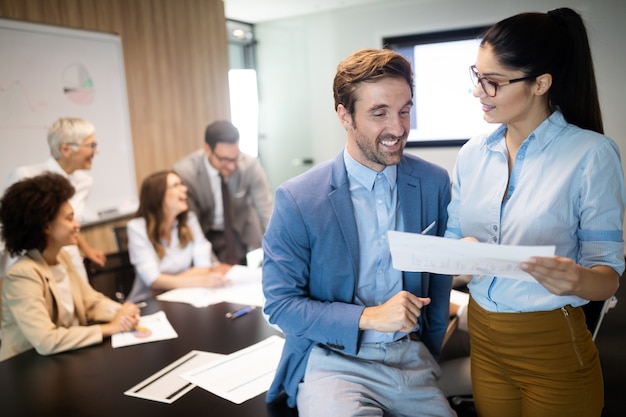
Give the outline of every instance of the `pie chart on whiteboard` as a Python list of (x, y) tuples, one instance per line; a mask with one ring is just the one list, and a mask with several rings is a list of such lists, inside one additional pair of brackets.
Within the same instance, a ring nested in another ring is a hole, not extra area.
[(90, 76), (86, 68), (81, 64), (71, 64), (64, 69), (63, 74), (63, 84), (64, 94), (72, 101), (81, 105), (88, 105), (92, 103), (94, 98), (95, 93), (93, 81)]

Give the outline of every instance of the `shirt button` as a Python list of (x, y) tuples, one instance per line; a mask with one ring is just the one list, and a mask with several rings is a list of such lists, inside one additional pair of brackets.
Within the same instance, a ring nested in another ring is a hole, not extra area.
[(493, 236), (492, 239), (493, 242), (497, 242), (497, 237), (495, 236)]
[(498, 226), (497, 225), (493, 225), (493, 230), (496, 231), (498, 230)]

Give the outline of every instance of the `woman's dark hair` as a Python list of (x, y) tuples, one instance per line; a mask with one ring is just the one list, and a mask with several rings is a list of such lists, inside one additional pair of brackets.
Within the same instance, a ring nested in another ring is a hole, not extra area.
[(552, 74), (552, 85), (548, 93), (549, 103), (553, 109), (559, 108), (568, 122), (603, 134), (603, 125), (592, 58), (585, 26), (580, 15), (570, 8), (559, 8), (546, 13), (522, 13), (500, 21), (486, 31), (481, 42), (481, 46), (486, 44), (492, 47), (494, 54), (502, 65), (510, 69), (523, 71), (527, 76), (537, 76), (547, 73)]
[(56, 173), (48, 172), (34, 177), (24, 179), (11, 185), (5, 192), (0, 203), (0, 222), (2, 226), (2, 237), (10, 256), (18, 256), (31, 249), (44, 250), (47, 244), (46, 227), (56, 218), (62, 205), (74, 195), (75, 189), (66, 178)]
[[(160, 240), (161, 227), (163, 223), (164, 212), (163, 211), (163, 203), (167, 187), (167, 178), (169, 174), (179, 175), (172, 171), (166, 170), (153, 173), (144, 179), (141, 186), (139, 201), (139, 207), (136, 213), (135, 217), (141, 217), (145, 219), (148, 238), (152, 244), (160, 260), (165, 254), (165, 249)], [(177, 216), (178, 224), (178, 234), (180, 246), (184, 248), (193, 238), (190, 230), (187, 224), (187, 210)]]

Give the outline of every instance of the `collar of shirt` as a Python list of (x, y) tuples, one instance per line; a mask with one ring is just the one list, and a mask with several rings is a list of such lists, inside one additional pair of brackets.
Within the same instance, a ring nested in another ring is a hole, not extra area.
[[(542, 150), (552, 142), (568, 125), (562, 114), (559, 110), (556, 110), (534, 130), (524, 142), (528, 141), (530, 139), (536, 139), (538, 149)], [(503, 124), (489, 135), (485, 141), (486, 146), (491, 150), (497, 150), (505, 144), (503, 143), (507, 129), (507, 125)]]
[[(376, 178), (380, 173), (373, 170), (361, 164), (352, 157), (347, 150), (347, 148), (344, 148), (343, 157), (347, 172), (351, 176), (364, 187), (369, 190), (373, 189)], [(396, 186), (397, 172), (397, 165), (386, 166), (382, 173), (386, 178), (391, 187), (391, 190), (394, 190)]]
[(51, 157), (46, 161), (46, 165), (49, 171), (60, 174), (64, 177), (69, 179), (70, 177), (60, 165), (57, 160), (52, 157)]
[(203, 158), (203, 162), (208, 175), (210, 179), (220, 179), (219, 176), (220, 178), (219, 172), (209, 163), (208, 158), (205, 154), (205, 157)]

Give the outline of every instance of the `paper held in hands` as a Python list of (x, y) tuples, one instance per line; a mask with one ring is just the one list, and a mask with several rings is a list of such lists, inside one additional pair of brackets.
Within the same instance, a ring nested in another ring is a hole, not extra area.
[(534, 256), (543, 257), (553, 257), (555, 252), (555, 246), (521, 246), (499, 245), (465, 241), (447, 238), (395, 231), (389, 231), (388, 235), (394, 269), (415, 272), (428, 272), (453, 275), (486, 275), (535, 282), (533, 277), (519, 268), (519, 263), (525, 261)]
[(158, 312), (150, 315), (141, 316), (137, 328), (132, 331), (114, 334), (111, 338), (112, 347), (115, 348), (151, 342), (176, 338), (179, 336), (170, 323), (163, 311)]

